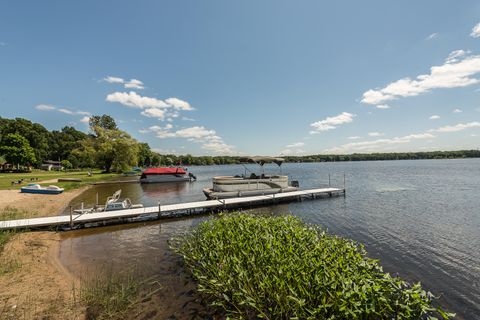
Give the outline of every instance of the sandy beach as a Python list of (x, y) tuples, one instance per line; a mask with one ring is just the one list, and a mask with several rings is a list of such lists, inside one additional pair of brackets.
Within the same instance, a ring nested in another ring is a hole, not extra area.
[[(75, 301), (75, 288), (78, 288), (78, 280), (63, 267), (59, 260), (59, 244), (61, 240), (60, 233), (44, 231), (42, 232), (32, 232), (18, 233), (5, 245), (4, 249), (0, 254), (0, 263), (11, 266), (11, 271), (0, 275), (0, 318), (5, 319), (83, 319), (83, 309)], [(0, 212), (4, 212), (5, 208), (12, 208), (23, 211), (27, 217), (33, 217), (57, 215), (62, 212), (71, 200), (86, 189), (82, 188), (54, 196), (50, 196), (31, 194), (23, 194), (16, 190), (0, 190)]]

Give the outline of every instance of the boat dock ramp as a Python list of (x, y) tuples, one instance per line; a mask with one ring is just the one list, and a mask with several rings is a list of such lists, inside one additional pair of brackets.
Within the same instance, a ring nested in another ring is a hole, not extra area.
[(207, 213), (262, 206), (285, 202), (301, 201), (307, 199), (315, 199), (321, 197), (329, 197), (341, 195), (345, 195), (345, 189), (328, 187), (322, 188), (247, 197), (241, 197), (218, 200), (210, 200), (184, 203), (161, 205), (141, 208), (91, 213), (77, 214), (71, 213), (67, 215), (4, 221), (0, 221), (0, 230), (11, 229), (52, 229), (69, 230), (79, 228), (101, 226), (113, 224), (136, 222), (166, 218), (172, 218), (198, 214), (203, 214)]

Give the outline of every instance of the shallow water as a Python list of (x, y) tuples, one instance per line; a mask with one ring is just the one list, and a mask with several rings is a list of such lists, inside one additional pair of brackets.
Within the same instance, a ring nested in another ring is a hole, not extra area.
[[(346, 197), (331, 198), (273, 206), (261, 210), (280, 214), (290, 212), (301, 217), (304, 221), (322, 225), (331, 232), (364, 243), (371, 257), (378, 258), (386, 271), (399, 275), (410, 281), (421, 281), (425, 288), (441, 296), (440, 303), (456, 313), (459, 319), (480, 319), (480, 163), (480, 159), (460, 160), (430, 160), (286, 164), (282, 166), (283, 173), (300, 182), (302, 188), (312, 188), (327, 184), (330, 176), (332, 185), (342, 186), (345, 172), (347, 192)], [(179, 259), (169, 251), (167, 242), (175, 233), (183, 231), (209, 217), (203, 216), (192, 218), (81, 230), (67, 233), (61, 245), (61, 259), (70, 270), (77, 273), (108, 265), (121, 269), (139, 266), (146, 275), (158, 275), (165, 288), (150, 302), (150, 308), (157, 308), (156, 317), (174, 315), (178, 318), (189, 318), (202, 313), (202, 307), (197, 302), (187, 275), (178, 270)], [(246, 170), (240, 165), (224, 166), (194, 167), (189, 168), (200, 179), (194, 183), (141, 185), (137, 184), (107, 185), (96, 186), (73, 200), (72, 205), (78, 205), (82, 202), (94, 204), (97, 191), (102, 201), (119, 188), (135, 203), (142, 203), (146, 206), (199, 200), (204, 200), (201, 189), (211, 185), (211, 176), (242, 173)], [(265, 171), (278, 172), (273, 166)], [(251, 171), (256, 167), (248, 166)]]

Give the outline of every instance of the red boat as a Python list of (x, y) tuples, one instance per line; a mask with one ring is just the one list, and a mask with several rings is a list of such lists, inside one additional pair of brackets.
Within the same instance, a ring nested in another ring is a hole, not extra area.
[(187, 173), (185, 169), (181, 167), (158, 167), (154, 168), (148, 168), (142, 172), (140, 179), (140, 183), (151, 183), (174, 182), (182, 182), (196, 180), (196, 177), (191, 173)]

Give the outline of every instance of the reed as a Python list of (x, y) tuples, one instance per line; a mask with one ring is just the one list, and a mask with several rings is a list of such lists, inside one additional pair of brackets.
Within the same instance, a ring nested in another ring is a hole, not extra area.
[(78, 293), (79, 300), (87, 307), (86, 314), (87, 319), (123, 319), (128, 316), (128, 311), (137, 304), (143, 298), (155, 293), (159, 289), (160, 285), (152, 278), (146, 278), (139, 275), (139, 271), (134, 269), (123, 271), (117, 271), (108, 266), (107, 268), (99, 269), (94, 272), (89, 272), (85, 275), (81, 277), (80, 286)]
[(422, 319), (437, 314), (448, 320), (452, 315), (432, 306), (433, 296), (422, 289), (419, 283), (412, 285), (383, 271), (376, 260), (368, 258), (363, 246), (350, 240), (331, 235), (316, 226), (311, 226), (292, 216), (276, 217), (237, 213), (211, 219), (200, 224), (190, 231), (172, 239), (170, 243), (172, 249), (182, 256), (186, 266), (198, 283), (198, 289), (212, 305), (224, 309), (228, 316), (247, 319), (261, 318), (268, 319)]

